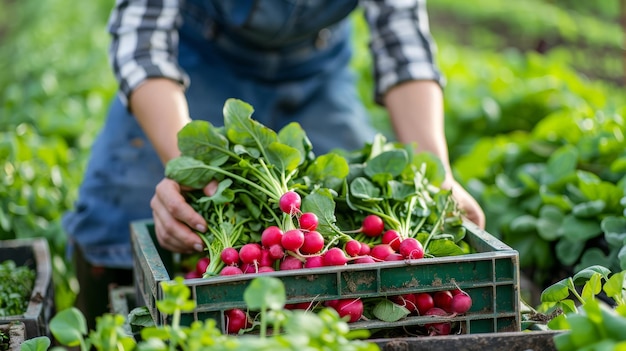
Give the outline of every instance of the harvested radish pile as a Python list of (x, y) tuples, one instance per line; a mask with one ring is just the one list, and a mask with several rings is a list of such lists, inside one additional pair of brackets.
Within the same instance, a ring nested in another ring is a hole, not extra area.
[[(465, 231), (459, 210), (449, 191), (438, 187), (445, 174), (439, 159), (430, 154), (414, 152), (414, 146), (388, 142), (381, 134), (360, 150), (350, 153), (338, 151), (316, 156), (304, 130), (295, 122), (276, 132), (253, 120), (253, 107), (239, 100), (229, 98), (224, 107), (224, 127), (216, 127), (205, 121), (192, 121), (178, 133), (181, 156), (170, 161), (166, 167), (166, 176), (192, 188), (200, 189), (211, 180), (217, 180), (219, 185), (215, 195), (207, 196), (200, 191), (188, 193), (187, 201), (207, 220), (209, 230), (205, 233), (197, 233), (207, 245), (207, 256), (202, 258), (186, 278), (209, 278), (219, 275), (253, 274), (266, 272), (358, 264), (373, 264), (386, 261), (425, 259), (469, 253), (469, 247), (463, 240)], [(433, 292), (430, 304), (422, 301), (426, 296), (400, 296), (373, 302), (357, 299), (316, 302), (289, 307), (310, 309), (324, 306), (333, 308), (352, 323), (363, 318), (397, 319), (410, 314), (452, 315), (466, 312), (472, 301), (463, 291), (449, 291), (443, 299)], [(233, 320), (228, 331), (236, 332), (247, 325), (243, 311), (228, 311), (227, 318)], [(442, 323), (425, 326), (425, 334), (450, 334), (450, 327)], [(387, 313), (388, 307), (401, 311), (400, 315)]]

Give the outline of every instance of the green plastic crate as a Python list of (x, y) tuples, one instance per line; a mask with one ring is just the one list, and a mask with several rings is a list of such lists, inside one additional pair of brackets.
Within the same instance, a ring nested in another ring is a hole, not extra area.
[[(473, 299), (472, 308), (465, 314), (445, 320), (460, 323), (462, 333), (466, 334), (521, 331), (519, 269), (518, 252), (468, 221), (465, 225), (467, 230), (466, 240), (476, 253), (459, 256), (434, 258), (406, 261), (386, 262), (263, 273), (278, 277), (285, 285), (288, 303), (331, 300), (336, 299), (386, 297), (408, 293), (431, 292), (458, 287), (467, 292)], [(156, 302), (164, 296), (159, 283), (173, 280), (174, 255), (160, 248), (156, 242), (153, 223), (150, 219), (131, 223), (131, 238), (134, 254), (134, 274), (137, 304), (148, 307), (156, 324), (168, 323), (167, 317), (157, 310)], [(245, 308), (243, 293), (249, 282), (257, 276), (253, 274), (231, 276), (220, 276), (207, 279), (186, 279), (185, 284), (190, 288), (197, 305), (193, 312), (183, 313), (180, 323), (188, 325), (195, 320), (215, 319), (220, 329), (225, 330), (224, 311), (234, 308)], [(385, 322), (378, 320), (358, 321), (349, 325), (353, 329), (381, 330), (395, 328), (400, 329), (444, 320), (431, 316), (410, 316), (395, 322)]]

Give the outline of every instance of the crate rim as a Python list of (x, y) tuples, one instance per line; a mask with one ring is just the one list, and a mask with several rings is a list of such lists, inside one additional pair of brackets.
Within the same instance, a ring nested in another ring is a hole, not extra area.
[[(379, 262), (373, 267), (369, 264), (355, 264), (340, 266), (312, 268), (307, 269), (306, 272), (311, 274), (326, 273), (335, 273), (355, 271), (372, 270), (383, 268), (392, 268), (396, 267), (428, 265), (442, 263), (452, 263), (458, 261), (458, 256), (447, 256), (421, 259), (397, 261)], [(466, 254), (462, 256), (472, 259), (474, 261), (484, 261), (493, 260), (513, 255), (518, 256), (518, 252), (498, 239), (492, 236), (468, 220), (464, 220), (464, 225), (470, 230), (471, 234), (488, 244), (493, 251)], [(143, 249), (148, 249), (157, 259), (155, 267), (151, 267), (153, 276), (158, 284), (163, 281), (173, 281), (172, 277), (168, 273), (163, 262), (157, 252), (155, 245), (146, 245), (142, 242), (138, 241)], [(147, 230), (147, 225), (153, 224), (153, 219), (144, 219), (131, 222), (131, 235), (135, 232), (145, 235), (150, 236)], [(216, 276), (210, 278), (212, 282), (223, 283), (254, 279), (257, 275), (245, 275), (227, 276)], [(291, 271), (266, 272), (265, 274), (278, 277), (285, 276), (291, 276), (295, 274), (304, 275), (301, 271), (297, 272)], [(185, 279), (192, 285), (205, 281), (207, 278), (197, 278), (195, 279)], [(519, 281), (519, 276), (513, 278)]]

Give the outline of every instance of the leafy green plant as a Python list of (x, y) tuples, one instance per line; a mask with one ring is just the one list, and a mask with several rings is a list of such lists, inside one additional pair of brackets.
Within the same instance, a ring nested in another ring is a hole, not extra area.
[(30, 299), (36, 276), (35, 270), (28, 266), (17, 266), (15, 262), (11, 260), (7, 260), (0, 263), (0, 280), (3, 284), (0, 284), (0, 317), (15, 316), (23, 314), (27, 309)]
[(76, 196), (82, 173), (93, 140), (106, 112), (107, 104), (115, 92), (115, 82), (107, 63), (106, 50), (108, 35), (104, 29), (111, 4), (109, 0), (96, 0), (70, 6), (67, 0), (51, 0), (40, 4), (22, 2), (16, 3), (0, 2), (0, 18), (10, 18), (0, 25), (0, 61), (10, 66), (0, 77), (0, 239), (25, 238), (35, 236), (48, 238), (53, 258), (53, 281), (55, 285), (55, 303), (58, 308), (71, 307), (77, 289), (71, 266), (65, 260), (66, 237), (60, 225), (61, 215), (71, 207)]
[(541, 295), (541, 310), (548, 311), (559, 310), (559, 314), (548, 322), (548, 328), (555, 330), (566, 330), (555, 336), (555, 346), (561, 351), (586, 349), (593, 350), (623, 350), (626, 346), (626, 292), (626, 270), (613, 274), (607, 268), (600, 266), (592, 266), (579, 271), (573, 276), (562, 280), (546, 288)]
[[(464, 238), (465, 229), (462, 225), (461, 213), (458, 209), (450, 191), (446, 191), (438, 187), (444, 176), (443, 167), (440, 160), (430, 153), (414, 153), (414, 145), (405, 145), (388, 141), (380, 134), (372, 143), (349, 156), (350, 173), (347, 179), (346, 185), (336, 200), (342, 207), (335, 212), (344, 226), (353, 224), (348, 224), (354, 213), (371, 214), (381, 217), (387, 230), (394, 230), (398, 232), (400, 240), (407, 238), (417, 238), (423, 245), (427, 256), (446, 256), (464, 254), (464, 250), (455, 245)], [(360, 241), (368, 242), (366, 235), (361, 234), (356, 237)], [(444, 238), (449, 240), (436, 240)]]
[(620, 136), (625, 124), (620, 114), (607, 114), (589, 109), (575, 111), (563, 110), (547, 116), (528, 133), (520, 132), (482, 139), (472, 151), (455, 163), (456, 169), (483, 205), (488, 217), (487, 230), (518, 250), (520, 254), (520, 265), (542, 286), (555, 275), (567, 274), (591, 265), (603, 265), (615, 272), (626, 268), (626, 226), (623, 201), (625, 185), (624, 166), (626, 140)]
[[(107, 314), (98, 318), (95, 331), (86, 331), (86, 320), (79, 311), (73, 308), (60, 312), (51, 320), (50, 329), (53, 335), (60, 345), (78, 348), (83, 351), (91, 349), (102, 350), (346, 350), (374, 351), (379, 349), (376, 344), (363, 339), (369, 335), (367, 331), (350, 331), (345, 321), (332, 309), (324, 309), (318, 313), (284, 310), (286, 298), (283, 283), (276, 277), (263, 276), (253, 279), (243, 293), (248, 308), (259, 311), (259, 319), (253, 323), (261, 329), (259, 334), (230, 335), (221, 333), (216, 327), (216, 320), (198, 321), (188, 326), (180, 326), (180, 311), (192, 311), (195, 307), (195, 301), (190, 298), (190, 290), (184, 284), (180, 277), (171, 282), (162, 282), (164, 297), (156, 303), (160, 311), (172, 316), (172, 324), (148, 327), (141, 330), (141, 341), (137, 341), (123, 331), (124, 316)], [(45, 350), (50, 341), (47, 337), (38, 337), (25, 341), (22, 345), (22, 350)]]

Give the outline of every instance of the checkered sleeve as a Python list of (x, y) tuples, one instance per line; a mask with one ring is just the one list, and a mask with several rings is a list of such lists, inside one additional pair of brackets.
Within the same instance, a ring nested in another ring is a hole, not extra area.
[(443, 87), (446, 81), (435, 63), (436, 45), (431, 35), (426, 6), (426, 0), (366, 0), (362, 2), (370, 32), (370, 47), (374, 63), (374, 74), (376, 85), (375, 99), (378, 103), (382, 103), (382, 96), (392, 87), (408, 80), (435, 80)]
[(169, 78), (185, 86), (189, 85), (189, 78), (177, 63), (178, 25), (179, 27), (179, 0), (117, 0), (108, 22), (108, 30), (112, 38), (109, 50), (109, 57), (112, 68), (119, 85), (121, 99), (126, 104), (131, 93), (148, 78), (155, 77), (162, 77)]

